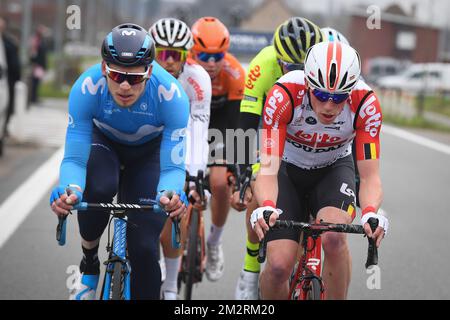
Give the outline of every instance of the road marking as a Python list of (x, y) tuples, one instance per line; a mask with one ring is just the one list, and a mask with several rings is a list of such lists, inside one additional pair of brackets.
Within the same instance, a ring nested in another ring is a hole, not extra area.
[[(32, 176), (28, 179), (7, 198), (0, 206), (0, 248), (1, 248), (39, 202), (48, 193), (48, 189), (52, 187), (57, 180), (59, 175), (59, 170), (56, 170), (59, 166), (63, 157), (65, 147), (61, 147), (45, 163), (38, 168)], [(48, 214), (51, 214), (50, 207)]]
[(450, 146), (421, 136), (416, 134), (411, 133), (404, 130), (387, 125), (383, 125), (382, 129), (383, 133), (387, 133), (409, 141), (429, 148), (443, 153), (449, 155), (450, 155)]

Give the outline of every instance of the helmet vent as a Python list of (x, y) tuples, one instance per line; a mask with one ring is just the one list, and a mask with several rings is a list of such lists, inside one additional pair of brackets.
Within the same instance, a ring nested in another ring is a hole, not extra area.
[(330, 75), (329, 80), (330, 78), (330, 82), (329, 84), (330, 88), (334, 88), (336, 84), (336, 64), (332, 62), (330, 70)]
[(356, 83), (356, 81), (354, 81), (352, 82), (342, 89), (344, 91), (348, 91), (352, 89)]
[(226, 42), (227, 40), (227, 38), (224, 37), (220, 45), (221, 49)]
[(339, 89), (342, 89), (343, 87), (346, 83), (348, 75), (348, 72), (346, 72), (343, 77), (343, 78), (339, 87)]
[(323, 80), (323, 76), (321, 71), (319, 68), (318, 75), (319, 81), (320, 83), (322, 88), (325, 88), (326, 87), (324, 82)]
[(199, 39), (198, 37), (198, 40), (201, 46), (205, 48), (206, 48), (206, 46), (200, 37)]
[(319, 88), (320, 86), (317, 82), (310, 77), (309, 76), (307, 77), (309, 82), (313, 84), (314, 86)]

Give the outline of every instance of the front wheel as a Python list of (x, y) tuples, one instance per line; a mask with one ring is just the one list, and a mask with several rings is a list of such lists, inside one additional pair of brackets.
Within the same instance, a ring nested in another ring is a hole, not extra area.
[(185, 289), (184, 296), (185, 300), (191, 300), (192, 296), (192, 289), (196, 279), (197, 262), (198, 250), (198, 241), (199, 243), (198, 235), (199, 217), (199, 213), (197, 210), (193, 209), (191, 214), (191, 218), (189, 226), (189, 237), (187, 240), (188, 244), (187, 249), (186, 261), (185, 280)]
[(111, 290), (111, 300), (123, 300), (124, 298), (124, 274), (122, 271), (122, 263), (120, 262), (114, 262), (113, 269), (111, 284), (112, 285)]
[(307, 290), (306, 295), (306, 300), (322, 300), (322, 286), (320, 280), (317, 278), (313, 278), (309, 281), (309, 285), (305, 288)]

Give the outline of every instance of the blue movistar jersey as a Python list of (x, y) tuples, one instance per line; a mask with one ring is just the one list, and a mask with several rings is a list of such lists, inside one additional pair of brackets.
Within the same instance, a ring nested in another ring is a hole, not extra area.
[(94, 65), (83, 73), (75, 83), (71, 90), (69, 98), (69, 120), (66, 137), (64, 158), (61, 164), (60, 173), (60, 185), (76, 184), (84, 190), (86, 177), (86, 169), (91, 147), (92, 129), (95, 124), (108, 138), (119, 143), (129, 145), (140, 145), (158, 137), (162, 135), (160, 154), (160, 164), (161, 172), (157, 191), (168, 190), (182, 191), (185, 179), (184, 149), (185, 133), (189, 115), (189, 100), (179, 82), (154, 61), (151, 78), (147, 81), (144, 93), (133, 105), (127, 108), (122, 108), (116, 104), (108, 89), (106, 78), (102, 75), (101, 64)]

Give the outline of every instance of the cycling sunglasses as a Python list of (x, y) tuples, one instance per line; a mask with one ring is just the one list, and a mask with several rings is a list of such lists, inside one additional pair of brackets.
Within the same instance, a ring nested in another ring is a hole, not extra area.
[(304, 70), (304, 64), (302, 63), (289, 63), (284, 61), (280, 59), (279, 58), (279, 62), (285, 70), (289, 71), (300, 70)]
[(126, 81), (131, 85), (134, 85), (142, 82), (148, 79), (148, 69), (146, 72), (140, 73), (129, 73), (116, 70), (115, 70), (111, 68), (106, 64), (106, 72), (109, 78), (115, 82), (120, 84)]
[(185, 50), (176, 49), (170, 48), (172, 49), (164, 48), (156, 48), (156, 55), (157, 59), (164, 62), (171, 58), (176, 62), (185, 61), (187, 57), (187, 51)]
[(225, 54), (224, 52), (214, 53), (212, 53), (200, 52), (196, 54), (198, 59), (204, 62), (211, 62), (209, 61), (217, 62), (221, 61), (224, 58)]
[(343, 102), (348, 99), (349, 95), (349, 93), (330, 93), (318, 90), (319, 89), (313, 89), (312, 91), (314, 95), (319, 101), (323, 102), (327, 102), (328, 100), (332, 100), (333, 103), (338, 104), (342, 103)]

